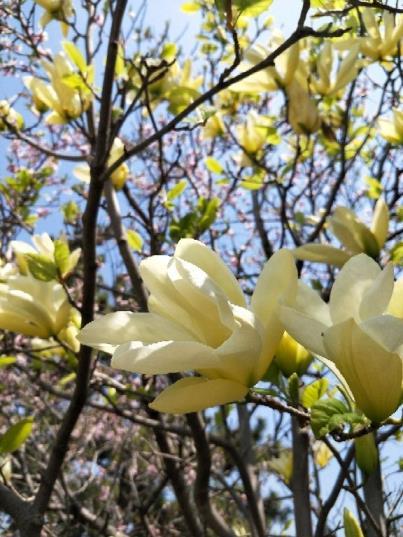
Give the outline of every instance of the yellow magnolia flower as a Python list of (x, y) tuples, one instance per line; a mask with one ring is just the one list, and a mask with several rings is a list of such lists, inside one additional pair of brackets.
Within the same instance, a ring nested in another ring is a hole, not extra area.
[(51, 260), (54, 258), (54, 244), (50, 237), (46, 232), (41, 235), (34, 235), (31, 239), (35, 247), (23, 241), (16, 240), (10, 242), (11, 249), (13, 250), (20, 273), (26, 276), (29, 272), (28, 265), (26, 258), (26, 255), (39, 253)]
[[(300, 42), (297, 42), (278, 57), (275, 62), (275, 67), (272, 66), (262, 70), (231, 86), (230, 90), (234, 92), (257, 93), (274, 91), (288, 86), (294, 78), (297, 68), (302, 69), (302, 62), (300, 59)], [(281, 45), (284, 39), (280, 34), (273, 39), (273, 47), (269, 48), (260, 45), (256, 45), (245, 54), (246, 62), (242, 66), (244, 70), (263, 61), (269, 55), (271, 51)]]
[(296, 341), (285, 331), (275, 354), (275, 362), (279, 368), (287, 377), (293, 375), (291, 374), (296, 373), (300, 376), (305, 373), (311, 362), (314, 357), (305, 348)]
[(153, 256), (143, 261), (140, 266), (141, 275), (151, 294), (148, 301), (150, 313), (115, 312), (85, 326), (78, 337), (81, 343), (113, 354), (112, 367), (149, 375), (196, 371), (199, 376), (186, 376), (163, 391), (151, 405), (155, 410), (173, 413), (182, 413), (198, 411), (208, 407), (243, 399), (251, 386), (260, 380), (270, 364), (283, 332), (283, 327), (278, 318), (279, 301), (291, 304), (296, 294), (296, 271), (291, 252), (284, 250), (277, 252), (266, 264), (259, 279), (248, 310), (245, 298), (235, 278), (216, 253), (201, 243), (191, 239), (182, 239), (177, 245), (174, 256)]
[(362, 9), (362, 17), (368, 36), (359, 38), (359, 45), (362, 53), (375, 61), (389, 58), (397, 54), (398, 50), (398, 46), (403, 37), (403, 16), (397, 15), (395, 21), (395, 16), (391, 13), (385, 10), (382, 19), (382, 27), (379, 23), (373, 9), (369, 8)]
[(379, 134), (385, 139), (392, 144), (396, 144), (400, 145), (403, 144), (403, 110), (398, 110), (397, 108), (393, 108), (393, 117), (391, 121), (385, 118), (381, 118), (378, 120)]
[(70, 253), (69, 247), (65, 241), (60, 239), (54, 242), (46, 232), (40, 235), (34, 235), (31, 239), (34, 247), (23, 241), (11, 241), (10, 245), (15, 255), (17, 265), (21, 274), (26, 275), (29, 273), (29, 260), (32, 255), (37, 258), (40, 263), (44, 262), (55, 267), (55, 276), (58, 269), (61, 276), (64, 277), (71, 273), (77, 264), (82, 251), (79, 247)]
[(375, 207), (372, 222), (370, 228), (360, 221), (353, 211), (345, 207), (337, 207), (328, 221), (330, 227), (334, 234), (344, 247), (344, 249), (336, 248), (330, 245), (326, 245), (309, 243), (294, 250), (294, 255), (298, 259), (321, 263), (326, 263), (340, 267), (344, 265), (352, 256), (363, 252), (375, 258), (379, 255), (380, 251), (384, 245), (387, 237), (389, 221), (389, 210), (383, 198), (379, 198)]
[(68, 26), (66, 22), (68, 18), (73, 15), (73, 9), (71, 0), (35, 0), (36, 3), (42, 7), (45, 11), (40, 20), (40, 24), (44, 29), (51, 20), (56, 20), (60, 21), (63, 34), (66, 36), (68, 32)]
[(0, 132), (7, 130), (9, 125), (16, 129), (22, 129), (24, 122), (22, 116), (11, 107), (7, 100), (0, 100)]
[(267, 129), (271, 126), (271, 122), (267, 118), (260, 116), (254, 111), (250, 111), (247, 115), (245, 124), (237, 126), (237, 134), (238, 142), (244, 150), (241, 155), (240, 164), (242, 166), (248, 166), (252, 164), (252, 162), (247, 154), (256, 156), (267, 142)]
[[(91, 103), (93, 96), (91, 89), (94, 79), (94, 70), (92, 66), (87, 66), (78, 49), (71, 43), (65, 41), (64, 46), (66, 52), (61, 52), (56, 55), (53, 62), (43, 60), (42, 64), (50, 79), (50, 84), (46, 84), (43, 80), (32, 77), (24, 77), (24, 83), (31, 92), (35, 109), (40, 113), (48, 109), (52, 112), (45, 121), (49, 124), (64, 124), (81, 116), (83, 112), (87, 110)], [(76, 72), (67, 55), (75, 61), (80, 73)]]
[(278, 457), (272, 458), (267, 464), (268, 468), (278, 474), (281, 479), (282, 479), (288, 486), (291, 482), (293, 471), (293, 457), (291, 449), (283, 449)]
[(30, 276), (10, 276), (5, 283), (0, 283), (0, 328), (29, 336), (35, 336), (45, 339), (58, 335), (69, 323), (74, 310), (70, 304), (62, 286), (55, 282), (46, 282), (35, 279)]
[(332, 75), (334, 61), (333, 58), (333, 47), (331, 41), (326, 41), (316, 63), (317, 72), (317, 76), (313, 76), (310, 80), (310, 86), (314, 92), (324, 95), (333, 95), (356, 78), (359, 66), (357, 61), (358, 57), (359, 49), (358, 45), (353, 46), (347, 55), (341, 62), (334, 78)]
[(288, 120), (294, 131), (298, 134), (305, 134), (307, 135), (315, 132), (321, 127), (321, 120), (318, 109), (313, 99), (298, 80), (294, 79), (286, 88), (286, 92), (289, 100), (288, 105)]
[[(110, 178), (113, 184), (116, 189), (121, 189), (124, 185), (130, 175), (130, 171), (127, 164), (123, 163), (111, 174)], [(119, 138), (115, 138), (113, 143), (107, 163), (108, 167), (117, 161), (124, 153), (124, 143)], [(88, 165), (84, 164), (76, 167), (73, 171), (74, 175), (80, 180), (89, 184), (90, 178), (90, 170)]]
[(336, 375), (347, 384), (358, 406), (368, 418), (375, 422), (381, 422), (389, 416), (399, 407), (402, 391), (403, 326), (403, 315), (395, 316), (401, 310), (395, 305), (403, 303), (403, 287), (400, 279), (396, 285), (393, 279), (393, 268), (391, 264), (382, 271), (375, 261), (363, 253), (350, 259), (344, 266), (336, 278), (330, 296), (329, 305), (322, 301), (318, 294), (306, 285), (300, 282), (295, 305), (291, 307), (281, 306), (281, 317), (286, 329), (297, 341), (320, 357)]

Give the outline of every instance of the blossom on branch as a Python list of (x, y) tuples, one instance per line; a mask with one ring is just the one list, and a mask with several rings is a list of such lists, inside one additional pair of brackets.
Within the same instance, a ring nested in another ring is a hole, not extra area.
[(151, 405), (155, 410), (173, 413), (186, 413), (243, 399), (251, 386), (257, 383), (268, 369), (283, 333), (283, 327), (278, 318), (279, 303), (291, 304), (295, 298), (297, 276), (292, 254), (286, 250), (280, 250), (267, 262), (258, 280), (249, 309), (241, 289), (235, 278), (216, 253), (201, 243), (191, 239), (182, 239), (178, 244), (173, 257), (165, 256), (153, 256), (143, 261), (140, 266), (141, 275), (150, 293), (148, 304), (150, 313), (115, 312), (85, 326), (78, 337), (81, 343), (113, 354), (112, 367), (149, 375), (196, 371), (199, 376), (186, 376), (163, 391)]

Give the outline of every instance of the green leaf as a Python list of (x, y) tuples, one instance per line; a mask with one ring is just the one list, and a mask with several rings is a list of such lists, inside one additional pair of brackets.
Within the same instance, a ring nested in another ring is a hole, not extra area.
[(87, 69), (87, 65), (85, 59), (80, 51), (72, 42), (68, 41), (63, 41), (62, 44), (64, 50), (67, 55), (79, 70), (80, 72), (84, 73)]
[(62, 387), (76, 380), (76, 375), (75, 371), (64, 376), (59, 380), (57, 384)]
[(163, 48), (161, 54), (161, 58), (167, 60), (167, 61), (171, 61), (176, 57), (177, 53), (177, 47), (176, 43), (168, 42), (163, 45)]
[(224, 170), (222, 165), (213, 157), (206, 157), (204, 160), (206, 166), (209, 171), (213, 173), (219, 174), (223, 172)]
[(57, 278), (57, 268), (55, 264), (54, 260), (47, 256), (42, 254), (33, 253), (31, 254), (26, 254), (25, 256), (28, 266), (29, 270), (33, 277), (39, 280), (44, 281), (50, 281)]
[(142, 238), (136, 231), (132, 230), (127, 230), (127, 240), (130, 247), (131, 248), (135, 251), (136, 251), (140, 252), (143, 246), (143, 240)]
[(381, 195), (383, 191), (383, 187), (379, 180), (376, 179), (371, 177), (366, 177), (365, 180), (368, 186), (367, 194), (369, 198), (377, 200)]
[(321, 379), (317, 380), (312, 383), (305, 388), (301, 398), (302, 405), (307, 408), (311, 408), (326, 392), (328, 387), (329, 381), (325, 377)]
[(348, 409), (344, 403), (337, 399), (333, 398), (331, 399), (327, 399), (323, 401), (319, 401), (312, 406), (311, 413), (311, 424), (315, 437), (319, 438), (324, 436), (333, 430), (339, 427), (340, 425), (338, 418), (342, 418), (342, 416), (348, 412)]
[(63, 83), (71, 89), (88, 91), (88, 88), (85, 82), (80, 74), (76, 73), (71, 73), (73, 74), (68, 74), (63, 76), (62, 79)]
[(6, 433), (3, 434), (0, 439), (0, 453), (10, 453), (16, 450), (27, 440), (30, 435), (32, 431), (33, 425), (33, 417), (29, 417), (21, 420), (17, 423), (11, 426)]
[(403, 242), (399, 242), (392, 248), (390, 254), (391, 260), (395, 263), (399, 265), (403, 265)]
[(1, 357), (0, 358), (0, 369), (8, 366), (11, 365), (16, 362), (16, 358), (15, 357), (7, 356), (3, 356)]
[(171, 201), (181, 195), (187, 187), (188, 183), (186, 179), (182, 179), (171, 189), (167, 192), (166, 196), (168, 201)]
[(69, 265), (70, 250), (68, 244), (64, 241), (59, 239), (54, 241), (55, 250), (54, 251), (54, 257), (56, 265), (59, 271), (62, 276), (68, 271)]

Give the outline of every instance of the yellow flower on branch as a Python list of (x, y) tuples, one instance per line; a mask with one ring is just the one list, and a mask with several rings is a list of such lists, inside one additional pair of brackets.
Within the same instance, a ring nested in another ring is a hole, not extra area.
[(49, 124), (65, 124), (81, 116), (89, 107), (93, 98), (94, 69), (92, 65), (87, 65), (81, 53), (72, 42), (63, 42), (64, 51), (57, 54), (52, 62), (43, 60), (42, 65), (50, 80), (50, 84), (46, 84), (42, 79), (31, 77), (25, 77), (24, 82), (31, 93), (34, 107), (38, 112), (52, 111), (45, 121)]
[(316, 292), (300, 281), (296, 302), (293, 307), (281, 306), (281, 318), (288, 332), (302, 345), (320, 357), (331, 370), (344, 382), (354, 398), (357, 405), (368, 418), (378, 423), (390, 416), (399, 406), (402, 394), (403, 326), (403, 312), (399, 306), (403, 301), (403, 291), (402, 280), (394, 284), (392, 264), (381, 270), (375, 261), (363, 253), (351, 258), (344, 266), (336, 278), (330, 297), (329, 304), (324, 303)]
[(56, 336), (70, 323), (73, 312), (79, 313), (70, 305), (67, 296), (62, 286), (55, 282), (47, 282), (38, 280), (30, 276), (10, 276), (5, 283), (0, 283), (0, 328), (29, 336), (35, 336), (45, 339)]
[(155, 410), (173, 413), (186, 413), (243, 399), (251, 386), (261, 379), (271, 362), (283, 332), (283, 327), (278, 318), (279, 302), (291, 304), (295, 297), (297, 276), (292, 254), (285, 250), (278, 251), (264, 266), (248, 309), (243, 293), (235, 278), (216, 253), (201, 243), (191, 239), (182, 239), (177, 246), (174, 256), (153, 256), (143, 261), (140, 266), (141, 275), (151, 294), (148, 301), (150, 313), (115, 312), (85, 326), (78, 337), (81, 343), (113, 354), (111, 366), (135, 372), (152, 375), (195, 371), (199, 376), (186, 376), (163, 391), (151, 405)]
[(340, 267), (344, 265), (352, 256), (361, 253), (365, 253), (376, 259), (385, 243), (387, 237), (389, 221), (389, 210), (383, 198), (379, 198), (376, 204), (373, 215), (371, 226), (367, 227), (356, 215), (352, 210), (345, 207), (337, 207), (332, 216), (328, 220), (330, 228), (341, 243), (345, 249), (336, 248), (330, 245), (323, 244), (309, 243), (295, 249), (294, 254), (297, 259), (305, 260), (313, 262), (326, 263)]
[(68, 32), (69, 27), (67, 23), (67, 19), (73, 15), (73, 9), (71, 0), (35, 0), (36, 3), (42, 7), (45, 11), (40, 20), (40, 24), (44, 29), (51, 20), (56, 20), (60, 21), (61, 28), (64, 36), (66, 37)]

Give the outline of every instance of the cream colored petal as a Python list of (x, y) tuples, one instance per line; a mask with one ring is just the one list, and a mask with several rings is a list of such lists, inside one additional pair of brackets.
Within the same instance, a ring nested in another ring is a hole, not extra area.
[(140, 264), (140, 272), (146, 286), (151, 293), (148, 300), (149, 310), (179, 323), (193, 333), (201, 340), (205, 340), (201, 327), (199, 327), (193, 316), (193, 310), (189, 311), (187, 308), (187, 303), (183, 301), (181, 297), (172, 284), (168, 277), (168, 265), (171, 258), (168, 256), (152, 256), (144, 260)]
[(354, 252), (358, 253), (362, 251), (362, 242), (359, 235), (357, 232), (357, 225), (361, 223), (354, 212), (350, 209), (342, 206), (337, 206), (329, 220), (329, 224), (337, 238), (349, 249)]
[(219, 360), (215, 352), (212, 348), (197, 342), (191, 341), (163, 341), (156, 343), (145, 345), (138, 341), (133, 341), (124, 344), (117, 347), (112, 357), (111, 366), (115, 368), (149, 375), (182, 372), (205, 368), (217, 368), (220, 364)]
[(380, 118), (378, 121), (379, 130), (379, 134), (385, 139), (392, 144), (400, 144), (400, 138), (399, 134), (396, 129), (394, 122), (388, 119)]
[[(255, 289), (251, 301), (251, 309), (262, 324), (265, 335), (263, 346), (264, 360), (269, 363), (273, 356), (283, 334), (284, 328), (279, 318), (279, 308), (281, 304), (286, 305), (291, 305), (296, 298), (298, 276), (293, 255), (289, 250), (283, 249), (275, 253), (265, 265), (257, 281)], [(261, 370), (258, 374), (265, 374)]]
[(247, 393), (248, 389), (247, 387), (232, 381), (224, 379), (218, 379), (210, 380), (203, 378), (193, 377), (179, 380), (174, 384), (163, 391), (149, 406), (156, 411), (176, 414), (181, 414), (191, 412), (197, 412), (206, 408), (243, 400)]
[(351, 255), (345, 251), (328, 245), (310, 243), (297, 248), (292, 252), (297, 259), (321, 263), (325, 263), (339, 267), (341, 267), (350, 259)]
[(329, 307), (322, 299), (319, 293), (300, 280), (298, 282), (298, 288), (296, 300), (294, 306), (299, 312), (304, 313), (323, 324), (330, 326), (331, 322)]
[(37, 253), (36, 252), (36, 250), (29, 244), (25, 242), (17, 240), (10, 242), (10, 246), (14, 253), (23, 254)]
[(298, 342), (313, 353), (320, 356), (327, 356), (323, 345), (323, 334), (328, 327), (328, 325), (313, 318), (307, 314), (289, 307), (282, 306), (280, 309), (280, 318), (287, 332)]
[(360, 305), (365, 294), (371, 287), (381, 272), (381, 270), (375, 261), (364, 254), (360, 254), (351, 258), (344, 266), (337, 276), (331, 292), (329, 305), (331, 318), (334, 323), (339, 323), (350, 318), (360, 320)]
[(389, 315), (382, 315), (367, 320), (360, 324), (360, 328), (381, 345), (389, 352), (395, 352), (402, 355), (403, 359), (403, 349), (399, 349), (403, 344), (403, 320)]
[(159, 315), (152, 313), (133, 313), (125, 311), (116, 312), (108, 314), (88, 324), (83, 328), (78, 336), (78, 340), (83, 344), (107, 352), (112, 352), (118, 346), (131, 341), (138, 341), (144, 344), (153, 343), (161, 341), (176, 340), (185, 341), (193, 339), (193, 336), (185, 329), (176, 323)]
[(235, 323), (231, 305), (228, 299), (203, 270), (192, 264), (178, 258), (172, 258), (169, 263), (168, 268), (168, 276), (176, 293), (180, 298), (186, 310), (190, 312), (193, 320), (202, 331), (205, 339), (208, 344), (215, 347), (221, 345), (224, 340), (228, 338), (231, 332), (235, 327)]
[(376, 278), (371, 286), (364, 292), (359, 309), (359, 317), (363, 320), (380, 315), (385, 312), (391, 298), (394, 286), (394, 279), (393, 266), (390, 262)]
[(28, 336), (34, 336), (46, 339), (51, 335), (46, 325), (42, 325), (33, 319), (28, 317), (23, 311), (16, 311), (10, 308), (3, 308), (0, 299), (0, 329), (9, 331)]
[(403, 319), (403, 278), (401, 278), (395, 282), (393, 292), (388, 306), (386, 312), (396, 317)]
[(328, 355), (335, 363), (346, 380), (360, 409), (374, 422), (381, 422), (395, 411), (400, 402), (402, 383), (402, 359), (395, 353), (388, 352), (357, 325), (354, 320), (350, 319), (334, 326), (327, 330), (324, 337), (324, 342)]
[(382, 248), (386, 240), (388, 234), (389, 220), (389, 212), (387, 204), (383, 198), (379, 198), (376, 204), (375, 208), (372, 222), (371, 226), (371, 230), (375, 237), (377, 241), (380, 249)]
[(175, 250), (175, 256), (191, 263), (199, 267), (215, 282), (218, 287), (222, 289), (232, 303), (241, 306), (245, 306), (245, 299), (242, 291), (235, 277), (217, 254), (201, 242), (191, 239), (181, 239), (178, 244)]
[(234, 313), (237, 323), (237, 327), (232, 334), (221, 346), (216, 349), (216, 353), (219, 360), (219, 366), (213, 370), (204, 368), (198, 370), (203, 376), (211, 378), (224, 378), (235, 381), (247, 386), (252, 386), (257, 382), (268, 368), (268, 364), (260, 362), (262, 346), (262, 338), (263, 332), (259, 322), (251, 312), (244, 308), (234, 306)]

